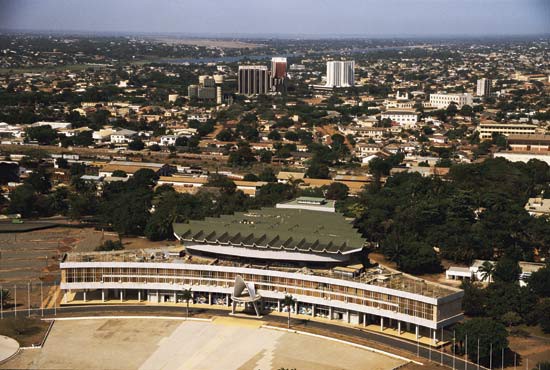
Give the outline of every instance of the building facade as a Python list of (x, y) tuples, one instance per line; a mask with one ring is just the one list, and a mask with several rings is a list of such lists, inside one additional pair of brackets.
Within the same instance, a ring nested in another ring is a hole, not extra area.
[(486, 97), (491, 95), (492, 91), (492, 79), (482, 78), (477, 80), (477, 85), (476, 94), (477, 96)]
[(327, 61), (327, 66), (326, 87), (335, 87), (337, 88), (354, 86), (354, 61)]
[(430, 283), (395, 272), (378, 269), (359, 275), (351, 268), (334, 269), (330, 275), (317, 274), (307, 271), (292, 272), (259, 267), (247, 267), (237, 264), (221, 266), (213, 264), (212, 260), (170, 258), (159, 254), (140, 256), (135, 253), (123, 252), (112, 252), (105, 254), (71, 254), (61, 263), (62, 277), (61, 288), (65, 294), (65, 303), (95, 299), (105, 301), (146, 301), (152, 303), (183, 303), (182, 293), (184, 289), (192, 289), (195, 303), (229, 306), (232, 302), (231, 295), (238, 276), (254, 286), (257, 293), (261, 298), (262, 311), (283, 311), (282, 303), (286, 295), (292, 295), (295, 300), (295, 306), (290, 308), (292, 313), (343, 321), (352, 324), (378, 324), (382, 327), (392, 327), (422, 335), (455, 323), (463, 318), (461, 307), (463, 291)]
[(473, 99), (472, 95), (468, 93), (458, 94), (451, 94), (437, 93), (435, 94), (430, 94), (429, 103), (430, 101), (430, 106), (434, 107), (438, 109), (444, 109), (448, 107), (452, 103), (456, 104), (457, 108), (460, 109), (465, 105), (473, 105)]
[(479, 133), (481, 139), (491, 139), (493, 134), (501, 134), (506, 136), (513, 135), (534, 135), (538, 126), (530, 124), (512, 123), (507, 123), (487, 122), (485, 123), (480, 123), (476, 129)]
[(256, 95), (268, 93), (271, 89), (271, 78), (269, 70), (266, 66), (258, 65), (248, 65), (244, 66), (239, 66), (238, 75), (238, 93), (244, 95)]

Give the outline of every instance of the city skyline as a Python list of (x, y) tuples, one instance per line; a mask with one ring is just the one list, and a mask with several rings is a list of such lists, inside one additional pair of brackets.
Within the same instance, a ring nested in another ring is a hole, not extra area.
[[(37, 1), (33, 0), (0, 0), (0, 22), (3, 30), (12, 31), (118, 33), (166, 33), (211, 36), (296, 36), (317, 38), (325, 36), (338, 37), (350, 36), (373, 37), (431, 37), (468, 36), (529, 35), (549, 33), (550, 4), (541, 0), (529, 0), (521, 2), (510, 0), (491, 0), (487, 1), (469, 0), (462, 2), (424, 0), (412, 2), (393, 0), (383, 2), (376, 0), (363, 1), (349, 0), (337, 4), (307, 0), (298, 2), (291, 2), (283, 0), (275, 5), (257, 4), (250, 0), (242, 0), (229, 4), (218, 2), (205, 3), (193, 0), (185, 3), (169, 0), (160, 3), (149, 1), (131, 2), (123, 0), (112, 3), (101, 0), (93, 3), (52, 0)], [(286, 20), (281, 28), (281, 19)], [(110, 11), (105, 12), (107, 5)]]

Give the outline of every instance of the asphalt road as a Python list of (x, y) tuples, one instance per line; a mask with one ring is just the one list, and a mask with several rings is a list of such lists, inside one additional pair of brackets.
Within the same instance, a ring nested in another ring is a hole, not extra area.
[[(327, 323), (323, 323), (315, 321), (307, 321), (306, 328), (312, 328), (335, 333), (353, 338), (358, 338), (370, 341), (375, 342), (387, 348), (390, 353), (393, 349), (397, 349), (403, 352), (409, 353), (411, 357), (417, 356), (425, 360), (431, 361), (438, 364), (442, 364), (450, 368), (462, 370), (476, 370), (485, 368), (457, 357), (431, 349), (424, 345), (369, 331)], [(105, 306), (74, 306), (44, 309), (44, 316), (51, 317), (55, 317), (55, 315), (71, 314), (96, 315), (101, 312), (113, 314), (129, 313), (150, 314), (172, 314), (176, 313), (181, 314), (185, 312), (183, 307), (167, 306), (120, 305), (120, 306), (107, 305)], [(190, 313), (199, 312), (219, 316), (229, 316), (229, 310), (207, 309), (195, 309), (191, 308)], [(281, 316), (269, 315), (265, 315), (261, 320), (266, 322), (287, 323), (287, 318)], [(28, 310), (19, 310), (16, 315), (24, 317), (28, 315)], [(13, 317), (14, 311), (3, 312), (3, 317)], [(293, 321), (296, 322), (304, 323), (304, 320), (291, 318), (291, 326)], [(41, 309), (32, 309), (33, 314), (41, 314)]]

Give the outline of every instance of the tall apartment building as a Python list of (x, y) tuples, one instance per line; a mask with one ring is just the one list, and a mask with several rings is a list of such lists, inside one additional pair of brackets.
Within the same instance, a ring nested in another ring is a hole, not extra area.
[(326, 86), (331, 87), (347, 87), (354, 86), (354, 61), (327, 61), (327, 67)]
[(467, 93), (461, 93), (463, 94), (457, 93), (450, 94), (440, 93), (430, 94), (430, 99), (429, 101), (431, 106), (440, 109), (444, 109), (448, 107), (450, 103), (455, 103), (459, 109), (466, 105), (473, 105), (473, 98), (471, 94)]
[(271, 90), (271, 77), (270, 72), (266, 66), (258, 65), (247, 65), (245, 66), (239, 66), (238, 75), (238, 93), (245, 95), (252, 95), (265, 94)]
[(492, 79), (482, 78), (477, 80), (477, 86), (476, 95), (484, 97), (489, 96), (491, 95), (492, 83)]

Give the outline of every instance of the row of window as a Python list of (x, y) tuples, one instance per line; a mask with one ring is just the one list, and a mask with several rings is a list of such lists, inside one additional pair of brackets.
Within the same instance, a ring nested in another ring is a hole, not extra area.
[[(251, 274), (242, 274), (243, 279), (248, 282), (253, 282), (258, 290), (282, 292), (289, 294), (307, 296), (362, 305), (405, 314), (431, 320), (433, 319), (433, 305), (427, 303), (369, 290), (334, 284), (329, 284), (299, 279)], [(226, 272), (148, 268), (72, 268), (63, 270), (63, 280), (68, 283), (95, 283), (99, 282), (110, 283), (125, 283), (172, 284), (196, 286), (213, 286), (227, 288), (232, 287), (236, 273)]]

